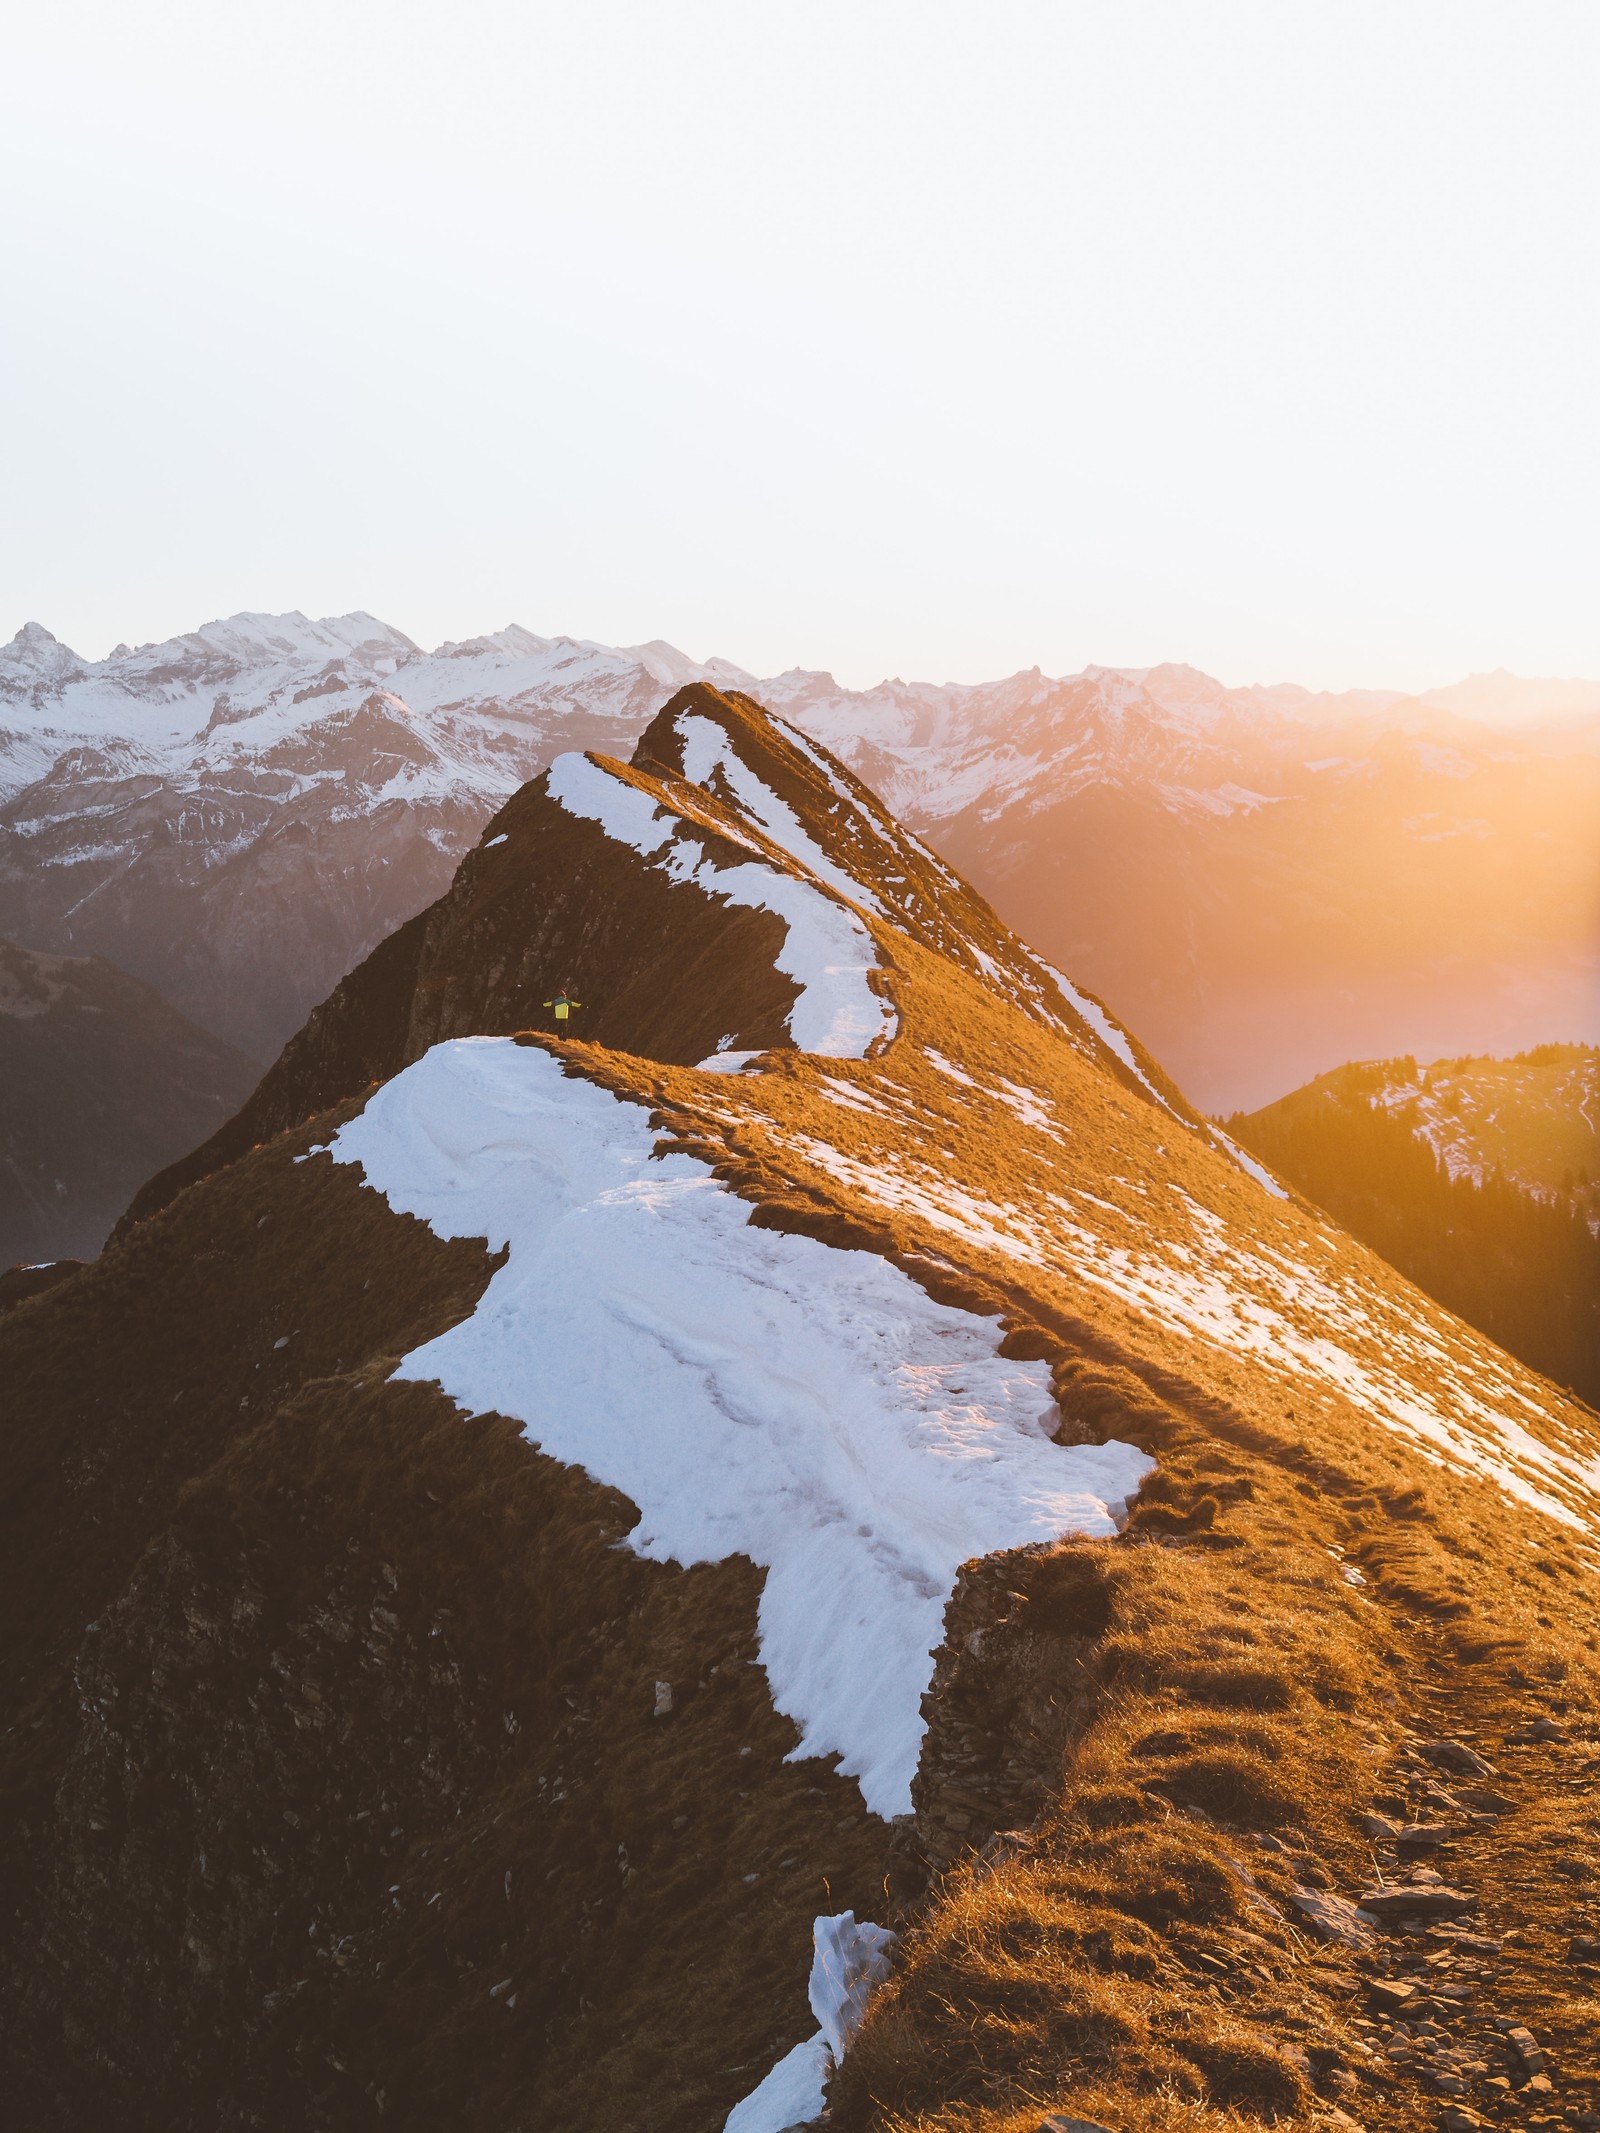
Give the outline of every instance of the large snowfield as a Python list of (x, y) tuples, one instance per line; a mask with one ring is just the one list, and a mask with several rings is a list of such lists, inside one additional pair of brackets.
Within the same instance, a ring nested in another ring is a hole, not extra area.
[(405, 1357), (398, 1375), (437, 1382), (464, 1408), (516, 1417), (533, 1443), (627, 1495), (641, 1513), (629, 1541), (642, 1557), (688, 1565), (744, 1554), (768, 1571), (759, 1613), (760, 1648), (775, 1706), (799, 1728), (798, 1755), (838, 1755), (878, 1815), (906, 1812), (924, 1729), (919, 1707), (959, 1566), (970, 1558), (1072, 1534), (1110, 1535), (1153, 1463), (1131, 1445), (1057, 1447), (1047, 1368), (999, 1357), (997, 1322), (939, 1304), (883, 1258), (749, 1225), (750, 1209), (690, 1156), (655, 1158), (647, 1110), (565, 1073), (550, 1054), (505, 1039), (471, 1038), (439, 1046), (379, 1090), (330, 1145), (391, 1203), (447, 1238), (483, 1237), (510, 1252), (469, 1319)]

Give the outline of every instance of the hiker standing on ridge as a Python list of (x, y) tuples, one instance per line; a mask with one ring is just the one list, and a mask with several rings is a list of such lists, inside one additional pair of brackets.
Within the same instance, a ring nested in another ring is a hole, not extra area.
[(564, 1036), (569, 1034), (568, 1023), (571, 1011), (583, 1004), (571, 998), (563, 988), (550, 1000), (546, 1000), (543, 1004), (553, 1010), (557, 1028), (557, 1034)]

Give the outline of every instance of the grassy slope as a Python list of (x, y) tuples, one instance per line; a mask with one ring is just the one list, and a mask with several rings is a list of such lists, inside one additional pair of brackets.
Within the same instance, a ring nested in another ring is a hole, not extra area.
[[(810, 2027), (802, 2001), (811, 1913), (847, 1905), (905, 1928), (904, 1955), (834, 2087), (842, 2127), (1024, 2133), (1049, 2103), (1137, 2128), (1296, 2116), (1338, 2097), (1370, 2128), (1413, 2128), (1426, 2107), (1414, 2076), (1364, 2054), (1362, 1964), (1295, 1924), (1293, 1884), (1357, 1889), (1401, 1862), (1362, 1833), (1359, 1814), (1426, 1804), (1414, 1737), (1472, 1736), (1495, 1763), (1507, 1809), (1492, 1829), (1449, 1807), (1448, 1869), (1500, 1946), (1492, 2002), (1540, 2031), (1566, 2096), (1594, 2088), (1595, 2001), (1564, 1951), (1597, 1877), (1593, 1490), (1573, 1471), (1539, 1512), (1471, 1468), (1492, 1408), (1592, 1462), (1595, 1422), (1302, 1208), (1271, 1199), (1185, 1125), (944, 956), (877, 925), (902, 1033), (879, 1058), (854, 1064), (769, 1053), (762, 1074), (717, 1078), (590, 1042), (564, 1047), (575, 1068), (653, 1106), (664, 1143), (703, 1152), (761, 1221), (892, 1255), (937, 1295), (1003, 1316), (1011, 1348), (1052, 1362), (1065, 1442), (1119, 1435), (1160, 1459), (1125, 1536), (972, 1565), (950, 1608), (912, 1826), (886, 1831), (824, 1765), (792, 1765), (751, 1657), (758, 1577), (740, 1561), (683, 1574), (616, 1551), (628, 1507), (543, 1458), (512, 1429), (386, 1379), (391, 1359), (474, 1306), (489, 1262), (398, 1217), (293, 1131), (182, 1192), (90, 1269), (0, 1319), (12, 1680), (5, 1739), (6, 2092), (30, 2123), (401, 2125), (699, 2133)], [(1507, 1748), (1528, 1712), (1559, 1713), (1569, 1739)], [(683, 1692), (671, 1722), (649, 1716), (660, 1678)], [(1329, 1339), (1362, 1377), (1328, 1375)]]
[[(773, 1218), (886, 1249), (937, 1283), (937, 1260), (977, 1304), (1002, 1304), (1022, 1344), (1055, 1360), (1067, 1435), (1120, 1436), (1155, 1449), (1162, 1464), (1125, 1541), (1068, 1550), (1091, 1567), (1054, 1628), (1031, 1631), (1026, 1562), (998, 1590), (1006, 1634), (978, 1666), (959, 1640), (940, 1677), (985, 1717), (988, 1776), (963, 1765), (941, 1799), (938, 1723), (919, 1792), (919, 1846), (934, 1875), (932, 1909), (914, 1908), (907, 1963), (876, 2009), (838, 2084), (845, 2125), (1023, 2132), (1043, 2102), (1107, 2114), (1126, 2127), (1303, 2108), (1314, 2092), (1357, 2097), (1368, 2125), (1414, 2126), (1421, 2098), (1360, 2052), (1358, 1972), (1286, 1922), (1285, 1892), (1296, 1878), (1356, 1894), (1376, 1869), (1358, 1814), (1422, 1799), (1401, 1765), (1409, 1735), (1473, 1736), (1498, 1762), (1504, 1735), (1528, 1712), (1560, 1708), (1590, 1744), (1524, 1750), (1515, 1812), (1493, 1832), (1458, 1826), (1448, 1855), (1488, 1928), (1522, 1934), (1507, 1962), (1519, 2015), (1542, 2024), (1565, 2072), (1597, 2081), (1593, 1998), (1564, 1961), (1577, 1892), (1600, 1872), (1600, 1815), (1569, 1812), (1561, 1787), (1595, 1757), (1595, 1561), (1569, 1527), (1507, 1505), (1481, 1478), (1425, 1456), (1336, 1389), (1182, 1331), (1096, 1287), (1070, 1245), (1039, 1267), (1016, 1254), (1031, 1215), (1048, 1231), (1055, 1195), (1101, 1200), (1100, 1234), (1121, 1240), (1109, 1210), (1126, 1209), (1142, 1243), (1194, 1245), (1172, 1186), (1235, 1225), (1238, 1242), (1313, 1259), (1328, 1249), (1322, 1224), (1276, 1202), (1064, 1046), (903, 942), (893, 943), (906, 1033), (883, 1059), (861, 1068), (784, 1058), (770, 1074), (695, 1094), (693, 1080), (653, 1070), (644, 1078), (683, 1135)], [(1341, 1266), (1372, 1310), (1372, 1361), (1386, 1352), (1424, 1395), (1461, 1380), (1537, 1399), (1576, 1454), (1594, 1456), (1595, 1422), (1409, 1290), (1384, 1264), (1339, 1240)], [(1036, 1676), (1065, 1637), (1050, 1690), (1052, 1793), (1031, 1845), (980, 1879), (958, 1860), (1013, 1817), (1013, 1771), (1037, 1751), (1008, 1733), (1007, 1705), (1031, 1719), (1010, 1675)], [(993, 1246), (885, 1203), (920, 1165), (925, 1180), (982, 1178), (984, 1211), (1005, 1226)], [(928, 1063), (927, 1039), (976, 1080), (1025, 1086), (1055, 1103), (1062, 1126), (1042, 1134)], [(1403, 1325), (1426, 1325), (1439, 1353), (1421, 1367), (1403, 1356)], [(834, 1101), (830, 1082), (892, 1107), (890, 1120)], [(585, 1065), (631, 1090), (640, 1070), (590, 1056)]]

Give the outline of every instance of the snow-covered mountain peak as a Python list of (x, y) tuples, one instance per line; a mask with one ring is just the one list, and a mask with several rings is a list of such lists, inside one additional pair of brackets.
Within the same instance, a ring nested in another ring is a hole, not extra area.
[(40, 683), (59, 683), (83, 671), (84, 663), (78, 655), (37, 622), (29, 621), (23, 624), (9, 643), (0, 648), (0, 692), (9, 683), (30, 686)]
[[(622, 649), (515, 625), (427, 651), (367, 612), (315, 619), (297, 612), (236, 614), (161, 643), (86, 663), (34, 623), (0, 652), (0, 925), (40, 947), (99, 950), (153, 982), (203, 1025), (267, 1058), (354, 959), (445, 887), (450, 868), (509, 794), (567, 749), (625, 756), (675, 689), (700, 684), (761, 703), (850, 770), (984, 889), (1022, 931), (1128, 1013), (1206, 1106), (1257, 1102), (1355, 1044), (1373, 1052), (1428, 1045), (1408, 1003), (1351, 1039), (1316, 1037), (1279, 1068), (1288, 1017), (1262, 1026), (1256, 971), (1288, 959), (1280, 990), (1324, 970), (1328, 1012), (1344, 1030), (1351, 975), (1328, 957), (1386, 922), (1364, 915), (1389, 869), (1408, 881), (1419, 859), (1439, 884), (1440, 938), (1460, 933), (1471, 978), (1451, 979), (1442, 1049), (1492, 1041), (1476, 1005), (1499, 982), (1483, 963), (1540, 967), (1558, 1006), (1493, 1025), (1492, 1043), (1510, 1051), (1553, 1030), (1591, 1030), (1593, 800), (1600, 722), (1493, 731), (1447, 703), (1377, 691), (1315, 694), (1292, 684), (1233, 689), (1182, 663), (1051, 677), (1035, 665), (988, 684), (887, 681), (859, 691), (805, 668), (755, 683), (724, 659), (698, 662), (664, 639)], [(308, 835), (326, 873), (315, 890), (281, 870), (281, 829)], [(1481, 948), (1519, 909), (1535, 914), (1528, 952)], [(1462, 886), (1452, 860), (1497, 865), (1505, 892)], [(259, 911), (248, 969), (229, 977), (243, 907)], [(203, 939), (171, 935), (179, 882)], [(1328, 882), (1345, 917), (1325, 918)]]
[(313, 620), (297, 610), (284, 614), (242, 612), (163, 642), (142, 646), (118, 659), (102, 663), (102, 669), (116, 668), (133, 683), (181, 682), (193, 676), (266, 667), (299, 667), (352, 659), (377, 672), (390, 671), (419, 650), (408, 637), (363, 611)]
[(516, 623), (499, 631), (460, 641), (448, 640), (436, 647), (432, 656), (436, 659), (455, 659), (503, 654), (513, 658), (530, 658), (549, 651), (556, 640), (542, 637)]
[[(757, 687), (755, 679), (731, 662), (716, 657), (704, 662), (697, 662), (666, 641), (658, 638), (642, 644), (620, 648), (620, 656), (637, 662), (655, 681), (668, 688), (679, 689), (696, 682), (709, 682), (718, 687), (731, 688)], [(607, 648), (593, 645), (586, 640), (585, 649), (603, 650)]]

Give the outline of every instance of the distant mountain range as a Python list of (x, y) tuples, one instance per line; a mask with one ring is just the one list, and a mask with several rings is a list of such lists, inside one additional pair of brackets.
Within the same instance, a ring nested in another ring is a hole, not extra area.
[(861, 692), (803, 670), (759, 680), (720, 660), (697, 664), (663, 642), (618, 649), (516, 629), (427, 652), (368, 614), (314, 622), (299, 614), (242, 616), (89, 663), (31, 623), (0, 651), (0, 929), (38, 949), (104, 953), (163, 990), (188, 1016), (264, 1062), (360, 956), (440, 893), (491, 811), (564, 749), (626, 753), (672, 690), (696, 680), (744, 690), (836, 752), (986, 895), (1007, 922), (1112, 1003), (1204, 1108), (1252, 1107), (1352, 1053), (1514, 1051), (1546, 1038), (1600, 1036), (1600, 688), (1489, 675), (1417, 698), (1378, 690), (1323, 696), (1292, 686), (1231, 690), (1183, 665), (1046, 678), (1036, 670), (978, 686), (887, 682)]

